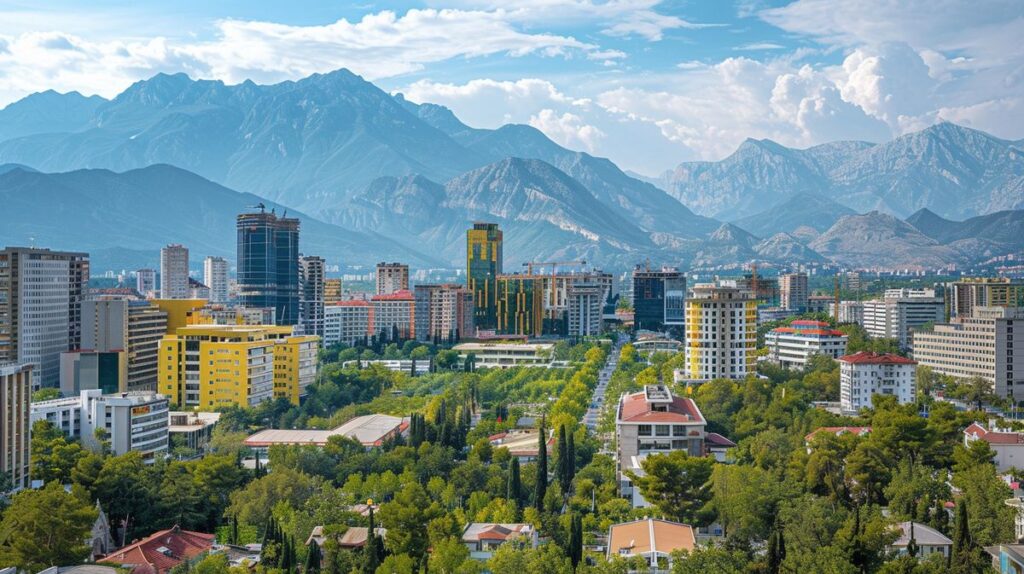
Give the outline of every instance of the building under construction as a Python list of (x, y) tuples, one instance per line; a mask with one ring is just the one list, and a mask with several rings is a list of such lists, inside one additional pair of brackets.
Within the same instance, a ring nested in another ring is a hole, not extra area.
[(570, 296), (573, 287), (582, 284), (597, 285), (601, 291), (601, 300), (606, 302), (611, 293), (612, 275), (596, 270), (585, 270), (585, 261), (525, 263), (526, 271), (522, 273), (502, 274), (497, 277), (496, 318), (497, 333), (533, 336), (551, 335), (567, 336), (569, 307), (575, 299)]

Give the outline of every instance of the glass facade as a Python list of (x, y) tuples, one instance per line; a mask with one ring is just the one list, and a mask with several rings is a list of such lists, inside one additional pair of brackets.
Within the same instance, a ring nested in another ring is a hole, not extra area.
[(474, 223), (473, 228), (467, 231), (467, 278), (468, 288), (472, 292), (474, 304), (474, 322), (478, 329), (497, 329), (497, 276), (502, 273), (503, 257), (503, 237), (497, 223)]
[(239, 297), (241, 305), (248, 307), (274, 307), (277, 325), (296, 325), (299, 321), (299, 220), (294, 218), (277, 217), (274, 212), (266, 213), (262, 209), (260, 213), (240, 214), (237, 220), (237, 260)]

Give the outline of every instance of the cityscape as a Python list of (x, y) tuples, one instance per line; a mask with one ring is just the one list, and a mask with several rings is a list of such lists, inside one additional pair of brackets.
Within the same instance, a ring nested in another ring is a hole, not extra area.
[(177, 14), (154, 2), (80, 7), (56, 0), (48, 7), (0, 6), (0, 300), (0, 574), (804, 574), (1024, 574), (1024, 124), (1020, 124), (1023, 6), (997, 0), (939, 6), (820, 0), (701, 3), (571, 1), (393, 6), (213, 6), (185, 1)]

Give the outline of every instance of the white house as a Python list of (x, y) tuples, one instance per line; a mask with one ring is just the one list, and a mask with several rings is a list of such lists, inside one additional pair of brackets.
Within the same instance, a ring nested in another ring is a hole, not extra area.
[(863, 351), (857, 353), (840, 357), (840, 409), (846, 413), (857, 413), (863, 408), (872, 408), (872, 394), (894, 395), (900, 404), (906, 404), (915, 401), (916, 361), (897, 355), (888, 353), (882, 354)]

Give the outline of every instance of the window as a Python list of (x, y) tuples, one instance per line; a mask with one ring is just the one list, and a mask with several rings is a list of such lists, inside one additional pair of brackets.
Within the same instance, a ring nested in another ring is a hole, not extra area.
[(638, 436), (652, 436), (652, 425), (639, 425), (638, 430)]
[(670, 436), (670, 425), (656, 425), (655, 429), (656, 433), (656, 436), (661, 437), (665, 437)]

